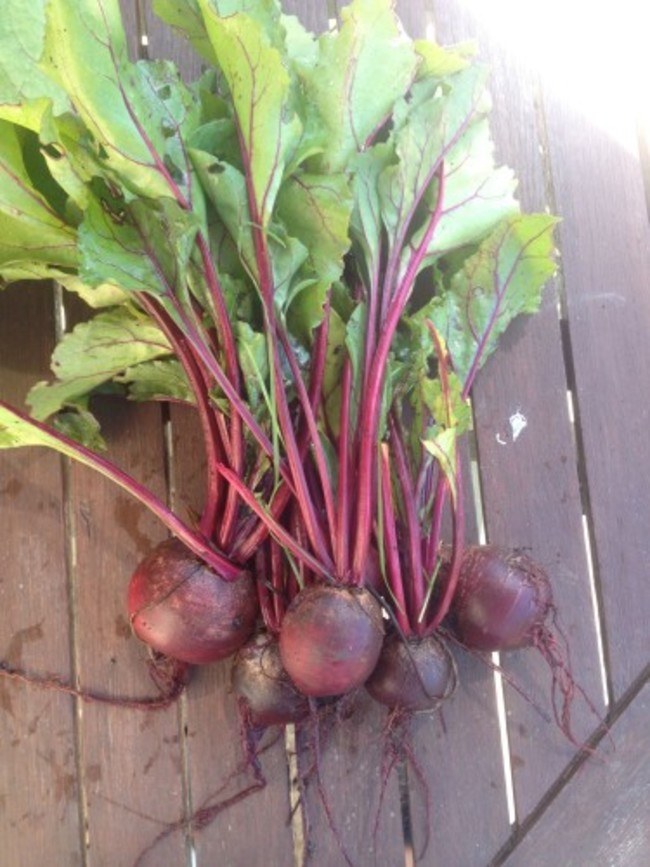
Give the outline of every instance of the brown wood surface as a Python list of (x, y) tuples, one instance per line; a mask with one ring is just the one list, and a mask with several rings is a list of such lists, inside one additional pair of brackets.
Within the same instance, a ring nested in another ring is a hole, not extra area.
[[(628, 687), (648, 658), (648, 611), (650, 607), (650, 583), (639, 578), (650, 562), (650, 506), (644, 469), (650, 465), (650, 438), (647, 433), (647, 372), (650, 367), (650, 246), (645, 196), (637, 143), (637, 121), (626, 90), (633, 86), (632, 54), (618, 64), (617, 88), (603, 73), (596, 56), (586, 62), (571, 83), (571, 98), (563, 98), (557, 86), (549, 82), (545, 95), (551, 169), (553, 173), (557, 209), (564, 217), (560, 230), (572, 364), (577, 396), (577, 407), (585, 464), (585, 496), (593, 533), (595, 568), (602, 598), (609, 682), (615, 699)], [(590, 117), (586, 110), (590, 86), (599, 86), (602, 94)], [(633, 18), (625, 22), (625, 30), (643, 25)], [(599, 10), (593, 25), (602, 29), (602, 20), (603, 10)], [(647, 54), (642, 72), (648, 74)]]
[[(0, 453), (0, 658), (11, 666), (39, 673), (71, 674), (68, 591), (61, 463), (58, 455), (32, 451)], [(79, 794), (75, 757), (74, 703), (69, 697), (51, 692), (43, 692), (0, 678), (0, 861), (34, 867), (41, 863), (41, 853), (48, 848), (70, 865), (81, 865)], [(49, 286), (19, 284), (0, 294), (0, 392), (3, 399), (22, 405), (30, 385), (47, 375), (54, 338), (53, 299)]]
[[(555, 283), (547, 288), (542, 311), (536, 317), (517, 321), (502, 342), (500, 350), (479, 376), (473, 395), (487, 539), (496, 544), (522, 548), (546, 567), (551, 579), (562, 628), (570, 636), (575, 677), (602, 710), (595, 621), (583, 613), (591, 611), (591, 595), (582, 528), (582, 508), (578, 479), (578, 455), (567, 407), (567, 383)], [(498, 30), (490, 26), (489, 17), (471, 16), (456, 0), (440, 0), (435, 4), (437, 37), (445, 44), (477, 38), (480, 56), (491, 65), (492, 123), (498, 162), (515, 167), (522, 204), (528, 212), (554, 208), (545, 186), (537, 75), (513, 52), (508, 52)], [(572, 755), (574, 747), (554, 725), (547, 724), (526, 700), (507, 688), (508, 731), (518, 820), (526, 816)], [(538, 654), (527, 652), (503, 656), (504, 667), (534, 699), (550, 710), (551, 677), (548, 667)], [(577, 702), (573, 722), (576, 738), (587, 736), (598, 720), (584, 704)], [(527, 420), (527, 426), (514, 441), (508, 420), (519, 411)]]
[(618, 720), (611, 726), (610, 737), (602, 741), (598, 758), (582, 763), (508, 858), (502, 863), (508, 867), (560, 864), (564, 867), (582, 867), (586, 865), (611, 865), (615, 867), (641, 867), (650, 861), (650, 725), (650, 686), (647, 672), (633, 688), (634, 695)]
[[(500, 29), (497, 4), (438, 0), (400, 0), (396, 3), (409, 34), (435, 31), (442, 43), (478, 36), (481, 56), (492, 66), (493, 126), (499, 159), (516, 169), (525, 210), (552, 210), (563, 217), (557, 236), (562, 265), (539, 316), (515, 324), (496, 358), (482, 372), (473, 396), (485, 528), (490, 541), (528, 548), (550, 571), (563, 628), (571, 643), (574, 674), (603, 712), (595, 619), (603, 628), (611, 737), (600, 738), (586, 760), (514, 690), (505, 686), (509, 759), (514, 783), (516, 822), (509, 823), (493, 673), (478, 660), (459, 652), (460, 688), (441, 714), (415, 718), (409, 735), (416, 764), (408, 770), (408, 791), (415, 855), (431, 840), (419, 863), (432, 867), (543, 867), (547, 864), (639, 867), (650, 860), (648, 722), (650, 500), (644, 488), (650, 465), (645, 382), (650, 364), (650, 235), (633, 111), (624, 95), (631, 70), (624, 62), (608, 65), (606, 78), (588, 52), (581, 54), (581, 75), (559, 88), (552, 74), (569, 48), (561, 38), (554, 47), (556, 63), (535, 70), (513, 36)], [(239, 727), (225, 662), (197, 672), (185, 697), (172, 709), (158, 715), (88, 704), (0, 679), (0, 864), (40, 867), (44, 863), (93, 867), (128, 867), (169, 822), (187, 820), (144, 859), (146, 867), (242, 867), (294, 864), (294, 842), (289, 820), (289, 766), (282, 738), (262, 755), (268, 786), (197, 832), (186, 822), (193, 810), (228, 797), (251, 783), (251, 773), (242, 767)], [(0, 454), (0, 659), (41, 673), (52, 672), (111, 695), (153, 695), (142, 646), (131, 636), (124, 611), (125, 586), (136, 563), (166, 533), (160, 525), (109, 483), (52, 455), (26, 450)], [(361, 695), (350, 717), (321, 732), (320, 772), (335, 826), (355, 867), (405, 863), (398, 775), (389, 780), (377, 836), (373, 836), (384, 754), (383, 713)], [(105, 398), (97, 405), (113, 458), (181, 511), (201, 508), (201, 439), (191, 410), (171, 409), (171, 438), (165, 439), (161, 407), (132, 407)], [(20, 404), (28, 387), (46, 374), (54, 333), (52, 294), (48, 288), (19, 286), (0, 295), (0, 397)], [(190, 80), (202, 67), (187, 45), (155, 22), (147, 1), (121, 0), (132, 54), (171, 57)], [(345, 862), (328, 823), (313, 773), (303, 794), (307, 849), (297, 860), (318, 867), (338, 867)], [(550, 675), (542, 660), (530, 651), (502, 660), (507, 671), (535, 701), (549, 709)], [(336, 5), (325, 0), (287, 0), (283, 6), (315, 30), (324, 30)], [(573, 721), (578, 739), (594, 733), (599, 721), (579, 701)], [(598, 610), (594, 610), (583, 533), (583, 513), (593, 546)], [(311, 767), (314, 738), (305, 732), (299, 739), (302, 773)], [(514, 442), (508, 422), (515, 411), (525, 415), (528, 425)], [(603, 103), (594, 115), (586, 88), (599, 81)], [(578, 412), (573, 426), (567, 412), (567, 387)], [(428, 814), (418, 772), (426, 778), (431, 801)]]

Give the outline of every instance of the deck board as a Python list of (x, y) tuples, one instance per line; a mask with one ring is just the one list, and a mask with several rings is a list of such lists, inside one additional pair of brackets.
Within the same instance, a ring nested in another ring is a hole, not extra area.
[[(42, 674), (71, 675), (67, 565), (62, 494), (62, 466), (57, 454), (32, 453), (4, 453), (0, 458), (0, 524), (3, 533), (0, 548), (0, 658), (9, 665)], [(0, 678), (0, 826), (2, 830), (2, 857), (9, 864), (35, 865), (34, 852), (50, 848), (71, 865), (81, 865), (80, 844), (79, 788), (76, 775), (74, 703), (68, 696), (35, 690)], [(0, 295), (0, 385), (3, 397), (22, 406), (27, 388), (46, 375), (54, 339), (53, 296), (48, 286), (20, 284)]]
[[(562, 626), (571, 643), (574, 674), (601, 713), (610, 712), (611, 737), (599, 741), (596, 756), (576, 763), (576, 748), (510, 687), (505, 687), (508, 751), (517, 817), (510, 825), (493, 673), (482, 661), (459, 652), (460, 686), (441, 714), (421, 715), (412, 722), (409, 741), (417, 764), (407, 772), (416, 863), (428, 867), (609, 864), (636, 867), (650, 860), (648, 732), (650, 501), (645, 489), (650, 466), (646, 381), (650, 362), (650, 231), (634, 111), (623, 95), (631, 67), (611, 65), (606, 80), (588, 51), (570, 88), (559, 85), (554, 75), (569, 47), (559, 39), (554, 64), (536, 70), (514, 36), (500, 29), (493, 0), (397, 0), (406, 30), (413, 35), (435, 32), (443, 43), (478, 37), (480, 55), (492, 67), (493, 127), (498, 158), (515, 169), (525, 210), (551, 210), (563, 217), (557, 233), (561, 267), (537, 317), (516, 322), (495, 359), (482, 371), (473, 396), (482, 506), (488, 539), (529, 550), (550, 572)], [(167, 823), (181, 821), (181, 827), (148, 855), (142, 867), (207, 867), (294, 864), (287, 753), (281, 737), (262, 755), (268, 786), (199, 830), (188, 828), (189, 813), (249, 786), (251, 772), (243, 767), (239, 723), (229, 685), (229, 666), (225, 662), (198, 671), (180, 703), (159, 715), (95, 706), (0, 679), (0, 825), (7, 864), (40, 867), (44, 851), (51, 862), (82, 867), (130, 867)], [(123, 605), (127, 580), (136, 563), (166, 532), (154, 519), (87, 470), (65, 465), (56, 455), (27, 451), (0, 454), (0, 604), (0, 659), (42, 673), (54, 673), (110, 695), (152, 695), (142, 646), (130, 635)], [(398, 775), (391, 776), (376, 837), (373, 828), (381, 785), (385, 713), (361, 695), (351, 717), (322, 733), (321, 773), (335, 825), (355, 867), (405, 864)], [(172, 407), (169, 441), (160, 407), (133, 407), (103, 398), (97, 403), (112, 456), (182, 511), (201, 508), (200, 435), (191, 411)], [(49, 288), (20, 286), (0, 295), (0, 398), (21, 404), (28, 386), (46, 375), (54, 335), (53, 302)], [(131, 54), (171, 57), (189, 81), (202, 69), (191, 48), (156, 22), (149, 4), (122, 1)], [(337, 867), (344, 864), (312, 773), (304, 790), (307, 846), (299, 867)], [(549, 709), (549, 671), (531, 652), (503, 658), (505, 669), (536, 702)], [(283, 7), (317, 30), (325, 30), (333, 5), (322, 0), (287, 0)], [(599, 719), (580, 702), (573, 722), (579, 740), (596, 730)], [(610, 706), (604, 708), (596, 620), (602, 628)], [(311, 766), (313, 739), (305, 732), (298, 739), (302, 772)], [(582, 525), (587, 526), (595, 564), (595, 608)], [(466, 484), (470, 539), (479, 538), (471, 486)], [(585, 87), (599, 80), (603, 103), (595, 109)], [(515, 441), (509, 419), (519, 411), (528, 423)], [(418, 772), (425, 776), (431, 801), (428, 813)], [(568, 415), (567, 388), (572, 390), (576, 423)]]

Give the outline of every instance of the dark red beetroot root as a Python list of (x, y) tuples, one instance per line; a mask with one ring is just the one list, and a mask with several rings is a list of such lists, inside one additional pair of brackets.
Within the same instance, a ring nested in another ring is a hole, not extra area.
[(296, 687), (305, 695), (316, 698), (341, 695), (363, 685), (376, 665), (382, 645), (384, 630), (380, 606), (367, 590), (339, 585), (319, 584), (304, 589), (294, 598), (285, 615), (280, 634), (280, 652), (283, 665)]
[(135, 633), (145, 643), (167, 656), (192, 664), (203, 664), (227, 657), (239, 648), (252, 633), (258, 612), (257, 595), (252, 577), (245, 571), (236, 581), (226, 582), (176, 539), (170, 539), (157, 546), (140, 564), (131, 579), (128, 591), (128, 612)]
[(397, 708), (407, 711), (420, 711), (433, 709), (453, 692), (456, 682), (456, 671), (453, 658), (444, 641), (434, 634), (423, 638), (404, 638), (396, 633), (392, 633), (385, 638), (377, 666), (366, 683), (366, 688), (373, 699), (391, 708)]
[(590, 711), (601, 719), (594, 705), (572, 675), (568, 644), (557, 623), (557, 614), (548, 577), (540, 566), (524, 554), (493, 546), (475, 546), (467, 549), (463, 558), (458, 587), (452, 606), (452, 627), (462, 645), (471, 650), (482, 651), (505, 651), (532, 646), (538, 650), (550, 668), (552, 676), (552, 704), (556, 723), (571, 742), (580, 746), (572, 731), (571, 710), (576, 691), (581, 695)]
[(246, 722), (254, 727), (264, 728), (274, 725), (284, 725), (301, 721), (309, 715), (309, 706), (308, 699), (296, 690), (283, 667), (277, 640), (265, 633), (258, 633), (237, 652), (233, 661), (232, 674), (232, 685), (239, 698)]
[(455, 630), (463, 644), (468, 648), (485, 651), (511, 650), (535, 644), (546, 620), (553, 610), (551, 587), (546, 573), (526, 555), (494, 546), (471, 546), (464, 552), (457, 590), (451, 608)]

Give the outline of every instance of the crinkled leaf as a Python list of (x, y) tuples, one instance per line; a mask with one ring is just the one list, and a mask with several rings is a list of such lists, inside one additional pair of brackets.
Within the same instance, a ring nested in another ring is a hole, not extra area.
[[(392, 136), (397, 162), (385, 169), (380, 178), (379, 187), (383, 221), (392, 247), (398, 251), (402, 248), (407, 230), (413, 232), (413, 219), (419, 204), (432, 185), (436, 171), (477, 117), (484, 92), (486, 69), (475, 65), (455, 75), (444, 86), (428, 80), (417, 82), (407, 100), (402, 101), (396, 108), (396, 128)], [(425, 232), (431, 218), (429, 213), (419, 219)], [(401, 254), (403, 264), (410, 258), (411, 250), (407, 246)], [(431, 198), (437, 197), (437, 184)]]
[(61, 113), (69, 109), (69, 101), (65, 91), (40, 68), (38, 61), (43, 51), (46, 19), (46, 0), (3, 0), (0, 18), (0, 117), (37, 131), (41, 129), (44, 113), (52, 106), (56, 113)]
[(128, 385), (128, 395), (130, 399), (140, 402), (155, 400), (174, 400), (190, 403), (194, 403), (194, 395), (180, 362), (175, 359), (156, 360), (144, 362), (128, 368), (122, 373), (114, 377), (116, 382)]
[(96, 286), (90, 286), (84, 283), (79, 277), (61, 272), (52, 272), (50, 277), (62, 285), (68, 290), (76, 294), (90, 307), (94, 309), (113, 307), (125, 303), (128, 299), (128, 293), (118, 286), (111, 283), (102, 283)]
[(105, 451), (106, 443), (101, 435), (99, 422), (88, 410), (80, 406), (74, 411), (59, 412), (52, 422), (53, 429), (95, 451)]
[(340, 387), (345, 357), (346, 324), (332, 307), (329, 314), (328, 341), (327, 345), (323, 384), (324, 411), (327, 419), (327, 425), (335, 435), (339, 431), (340, 397)]
[[(514, 196), (516, 181), (512, 171), (505, 167), (495, 168), (493, 153), (494, 148), (486, 118), (472, 124), (449, 153), (445, 161), (445, 185), (442, 211), (422, 267), (454, 249), (472, 243), (477, 243), (503, 219), (519, 212), (519, 205)], [(411, 240), (416, 247), (425, 232), (422, 228)]]
[(466, 259), (463, 268), (452, 277), (449, 287), (432, 306), (431, 319), (445, 339), (455, 371), (466, 389), (471, 387), (475, 374), (495, 348), (499, 337), (518, 314), (535, 312), (539, 308), (542, 289), (555, 270), (553, 232), (557, 219), (546, 214), (517, 215), (506, 220), (483, 241), (476, 253)]
[(289, 108), (290, 79), (280, 51), (272, 43), (272, 35), (278, 31), (274, 24), (274, 4), (263, 2), (255, 4), (225, 0), (218, 4), (205, 0), (199, 0), (206, 27), (222, 72), (228, 84), (241, 140), (242, 155), (250, 185), (250, 203), (255, 212), (253, 216), (264, 228), (268, 225), (285, 166), (299, 141), (302, 129), (299, 119)]
[(456, 445), (459, 433), (455, 427), (441, 429), (432, 439), (423, 440), (423, 445), (436, 460), (440, 469), (447, 480), (452, 498), (455, 504), (457, 497), (457, 486), (456, 482), (457, 468), (457, 452)]
[(463, 434), (471, 427), (471, 411), (469, 403), (462, 393), (462, 383), (456, 374), (450, 373), (448, 377), (449, 385), (448, 394), (444, 393), (439, 379), (428, 378), (424, 379), (421, 385), (421, 396), (436, 423), (438, 429), (454, 427), (458, 436)]
[(93, 319), (78, 325), (59, 342), (53, 354), (51, 368), (57, 379), (54, 383), (39, 383), (31, 389), (27, 398), (35, 419), (45, 420), (63, 407), (74, 405), (80, 398), (135, 364), (170, 354), (171, 348), (162, 332), (147, 318), (135, 316), (125, 308), (119, 308), (97, 314)]
[(337, 32), (322, 35), (319, 41), (320, 55), (306, 84), (307, 96), (320, 112), (323, 134), (323, 152), (317, 160), (323, 171), (338, 171), (346, 168), (352, 156), (363, 149), (371, 135), (375, 134), (390, 114), (396, 99), (407, 91), (417, 68), (417, 58), (410, 41), (403, 36), (394, 13), (392, 0), (355, 0), (341, 10), (341, 27)]
[(118, 0), (98, 0), (92, 3), (72, 3), (67, 0), (48, 0), (48, 22), (43, 67), (67, 92), (77, 112), (101, 149), (99, 157), (105, 171), (115, 174), (133, 193), (152, 197), (171, 194), (171, 181), (189, 199), (193, 194), (183, 142), (200, 121), (200, 105), (189, 89), (184, 86), (173, 64), (161, 61), (130, 63)]
[(290, 302), (296, 293), (293, 291), (295, 283), (302, 283), (302, 267), (307, 261), (309, 252), (306, 246), (297, 238), (290, 236), (282, 225), (273, 224), (269, 236), (269, 247), (273, 276), (274, 300), (278, 315), (283, 316), (288, 308)]
[(178, 288), (185, 279), (185, 275), (199, 223), (193, 214), (182, 209), (171, 199), (161, 198), (154, 203), (136, 199), (127, 209), (121, 202), (112, 202), (104, 190), (101, 198), (93, 199), (86, 212), (85, 218), (79, 229), (79, 244), (81, 256), (80, 277), (88, 286), (97, 286), (107, 283), (115, 284), (126, 290), (147, 292), (153, 294), (164, 295)]
[(354, 163), (353, 183), (354, 197), (354, 208), (351, 220), (351, 232), (357, 248), (362, 252), (367, 271), (366, 278), (369, 284), (378, 277), (381, 266), (382, 236), (383, 231), (382, 206), (379, 195), (379, 178), (384, 170), (394, 158), (393, 148), (391, 144), (382, 141), (358, 156)]
[(292, 292), (287, 304), (286, 322), (289, 330), (300, 342), (302, 346), (309, 347), (312, 343), (312, 332), (323, 320), (324, 307), (330, 284), (326, 282), (308, 278), (292, 288)]
[(193, 149), (190, 152), (192, 160), (204, 189), (231, 237), (245, 268), (252, 277), (257, 278), (257, 264), (255, 258), (251, 219), (248, 204), (245, 176), (238, 169), (206, 152)]
[(236, 325), (235, 335), (237, 340), (238, 354), (249, 403), (254, 411), (258, 410), (264, 399), (265, 390), (268, 395), (267, 385), (269, 378), (268, 347), (267, 339), (263, 333), (254, 331), (248, 323), (239, 321)]
[(348, 181), (344, 175), (317, 175), (306, 173), (296, 173), (284, 183), (278, 196), (277, 215), (283, 222), (289, 235), (298, 239), (308, 250), (310, 264), (318, 277), (327, 283), (332, 283), (340, 277), (344, 256), (350, 245), (348, 230), (352, 205), (352, 198)]
[(73, 269), (77, 264), (76, 231), (66, 224), (40, 192), (34, 188), (25, 165), (18, 128), (6, 121), (0, 121), (0, 272), (7, 280), (18, 279), (25, 274), (23, 268), (34, 268), (38, 270), (50, 265)]
[(418, 72), (418, 77), (425, 76), (443, 78), (456, 73), (466, 68), (477, 53), (478, 48), (475, 41), (469, 41), (452, 46), (443, 46), (427, 40), (415, 40), (414, 47), (421, 60)]

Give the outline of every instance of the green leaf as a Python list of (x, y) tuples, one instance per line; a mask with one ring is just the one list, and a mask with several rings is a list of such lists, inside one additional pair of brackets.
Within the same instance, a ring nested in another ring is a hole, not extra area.
[(46, 0), (3, 0), (0, 18), (0, 117), (36, 131), (41, 129), (44, 115), (51, 106), (57, 114), (69, 110), (70, 104), (65, 91), (42, 70), (38, 63), (43, 51), (46, 20)]
[(457, 469), (457, 452), (456, 445), (459, 433), (455, 427), (441, 429), (432, 439), (423, 440), (423, 444), (426, 449), (436, 460), (449, 485), (452, 500), (456, 503), (457, 495), (456, 475)]
[(268, 344), (264, 333), (254, 331), (249, 324), (241, 321), (236, 324), (235, 334), (237, 342), (238, 354), (249, 403), (252, 409), (256, 411), (269, 399), (268, 391), (269, 373)]
[(183, 210), (173, 199), (163, 198), (156, 201), (135, 200), (128, 208), (121, 200), (112, 200), (107, 190), (98, 190), (100, 197), (91, 201), (79, 230), (79, 247), (81, 256), (80, 279), (90, 287), (110, 283), (130, 291), (142, 291), (158, 295), (164, 295), (180, 288), (186, 278), (186, 271), (199, 223), (194, 214)]
[(80, 406), (74, 411), (59, 412), (52, 423), (54, 429), (73, 440), (97, 452), (106, 450), (106, 444), (100, 432), (99, 422), (89, 411)]
[(307, 98), (315, 105), (321, 116), (323, 153), (316, 161), (323, 172), (344, 170), (354, 154), (363, 150), (371, 136), (375, 134), (391, 113), (396, 99), (407, 91), (416, 71), (417, 58), (410, 41), (404, 37), (394, 13), (392, 0), (355, 0), (341, 10), (341, 27), (337, 32), (323, 34), (319, 39), (320, 57), (306, 83)]
[(340, 390), (345, 354), (346, 324), (332, 307), (329, 312), (329, 319), (328, 338), (323, 383), (323, 406), (328, 426), (336, 436), (339, 429), (341, 397)]
[(534, 312), (539, 308), (543, 287), (555, 271), (553, 231), (557, 218), (544, 214), (514, 216), (504, 221), (482, 243), (476, 253), (466, 259), (461, 269), (452, 277), (449, 288), (432, 306), (431, 319), (446, 341), (455, 372), (462, 382), (464, 391), (471, 387), (475, 374), (496, 347), (498, 339), (513, 319), (520, 314)]
[[(442, 212), (422, 266), (424, 267), (449, 252), (465, 245), (477, 243), (502, 220), (517, 213), (520, 207), (514, 196), (516, 181), (512, 171), (507, 167), (495, 168), (492, 142), (487, 119), (483, 118), (470, 126), (457, 143), (449, 152), (445, 161), (445, 186)], [(424, 233), (423, 228), (412, 237), (412, 244), (417, 246)]]
[(353, 200), (347, 178), (343, 175), (320, 175), (298, 172), (284, 183), (279, 194), (277, 204), (277, 215), (283, 222), (289, 235), (298, 239), (308, 251), (309, 261), (315, 274), (328, 285), (339, 279), (343, 265), (343, 257), (350, 245), (348, 230)]
[(128, 397), (137, 402), (173, 400), (189, 403), (194, 403), (194, 395), (180, 362), (175, 359), (147, 361), (128, 368), (123, 372), (114, 377), (114, 381), (128, 385)]
[(175, 185), (188, 200), (193, 196), (188, 160), (185, 155), (184, 140), (199, 123), (201, 104), (183, 84), (173, 64), (161, 61), (130, 63), (118, 0), (99, 0), (77, 4), (64, 0), (48, 0), (48, 19), (43, 67), (63, 87), (99, 149), (97, 159), (103, 170), (117, 176), (134, 194), (154, 197), (171, 194)]
[[(477, 65), (455, 75), (443, 86), (429, 80), (416, 82), (408, 99), (399, 102), (395, 112), (395, 130), (391, 138), (397, 159), (395, 164), (387, 167), (380, 177), (379, 188), (383, 220), (393, 249), (400, 251), (403, 246), (407, 230), (412, 233), (425, 232), (431, 218), (430, 211), (419, 217), (420, 226), (412, 227), (417, 207), (426, 193), (430, 190), (432, 199), (437, 198), (437, 184), (433, 184), (435, 173), (466, 131), (477, 118), (477, 113), (481, 111), (486, 77), (486, 69)], [(401, 254), (403, 270), (412, 252), (408, 245)]]
[(469, 430), (471, 425), (471, 411), (469, 402), (462, 394), (462, 384), (455, 374), (449, 373), (449, 393), (445, 396), (439, 379), (426, 378), (421, 385), (421, 392), (422, 398), (434, 419), (437, 429), (454, 427), (458, 437)]
[(199, 0), (206, 27), (220, 67), (229, 88), (238, 128), (246, 175), (250, 183), (249, 203), (254, 212), (252, 217), (264, 227), (268, 226), (284, 169), (300, 139), (302, 128), (299, 120), (289, 107), (290, 78), (281, 53), (273, 43), (273, 36), (278, 37), (273, 4), (266, 2), (250, 3), (221, 0), (218, 4), (205, 0)]
[(421, 59), (420, 66), (418, 72), (418, 77), (425, 77), (425, 76), (442, 78), (456, 73), (466, 68), (479, 50), (475, 41), (469, 41), (452, 46), (442, 46), (436, 43), (425, 40), (415, 40), (414, 47)]
[(19, 279), (34, 270), (46, 274), (48, 265), (74, 269), (77, 263), (76, 231), (67, 225), (39, 191), (34, 188), (26, 167), (18, 128), (9, 122), (0, 120), (0, 274), (8, 280)]
[(238, 254), (248, 273), (256, 280), (258, 274), (252, 231), (252, 222), (247, 197), (246, 180), (241, 171), (211, 154), (191, 148), (190, 154), (199, 178), (205, 191), (235, 244)]
[(53, 354), (51, 368), (58, 380), (53, 383), (39, 383), (31, 389), (27, 398), (35, 419), (45, 420), (63, 407), (75, 405), (81, 398), (127, 369), (141, 362), (171, 354), (171, 348), (162, 332), (146, 318), (133, 316), (125, 307), (97, 314), (93, 319), (78, 325), (60, 341)]
[(379, 195), (379, 180), (384, 170), (395, 159), (392, 144), (383, 142), (373, 146), (363, 153), (355, 160), (353, 176), (354, 208), (351, 220), (351, 233), (357, 247), (362, 252), (367, 271), (366, 277), (367, 285), (372, 282), (373, 276), (378, 277), (381, 266), (382, 236), (383, 231), (382, 206)]

